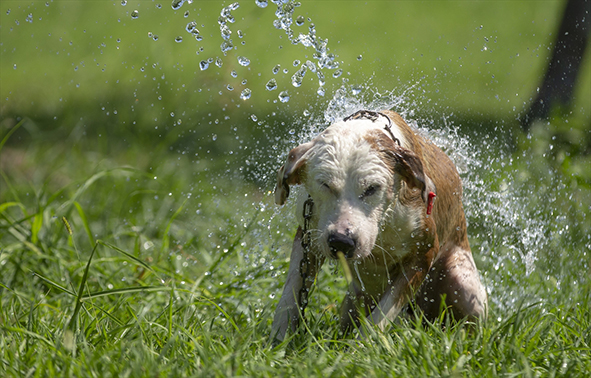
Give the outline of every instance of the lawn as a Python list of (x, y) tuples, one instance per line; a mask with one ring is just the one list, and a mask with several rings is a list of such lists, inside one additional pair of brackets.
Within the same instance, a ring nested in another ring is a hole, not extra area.
[[(193, 1), (173, 10), (169, 2), (117, 1), (94, 2), (46, 1), (3, 1), (0, 5), (1, 58), (0, 181), (0, 377), (76, 376), (162, 376), (371, 376), (467, 376), (586, 377), (591, 369), (591, 186), (590, 159), (591, 69), (588, 55), (572, 107), (556, 111), (548, 122), (538, 122), (527, 136), (519, 130), (518, 121), (543, 74), (562, 2), (364, 2), (302, 2), (293, 16), (303, 15), (304, 25), (292, 28), (306, 34), (312, 21), (340, 67), (323, 69), (325, 96), (318, 95), (318, 77), (309, 67), (301, 87), (291, 85), (292, 76), (309, 60), (316, 63), (313, 48), (291, 44), (285, 31), (273, 27), (275, 3), (262, 8), (251, 1), (230, 12), (237, 20), (228, 23), (236, 49), (221, 53), (220, 10), (231, 3)], [(289, 250), (296, 226), (293, 201), (279, 209), (273, 202), (273, 177), (289, 149), (335, 120), (360, 108), (393, 107), (440, 145), (454, 160), (463, 178), (471, 247), (489, 295), (489, 318), (472, 328), (450, 322), (444, 317), (431, 324), (416, 316), (403, 316), (386, 332), (371, 332), (365, 340), (338, 337), (337, 313), (346, 285), (338, 263), (324, 266), (306, 311), (306, 327), (275, 348), (268, 343), (271, 322), (289, 263)], [(198, 41), (184, 29), (194, 19), (203, 39)], [(274, 78), (278, 89), (267, 91), (264, 85)], [(239, 99), (245, 88), (252, 89), (251, 99)], [(211, 57), (214, 61), (203, 71), (198, 66)], [(239, 64), (238, 56), (250, 59), (248, 67)], [(281, 102), (281, 91), (288, 91), (289, 101)]]

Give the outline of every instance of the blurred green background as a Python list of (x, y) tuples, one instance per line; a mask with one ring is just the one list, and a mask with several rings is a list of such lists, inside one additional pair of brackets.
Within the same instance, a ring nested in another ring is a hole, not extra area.
[[(169, 1), (91, 1), (2, 1), (1, 8), (1, 130), (4, 135), (19, 119), (27, 118), (25, 126), (8, 141), (8, 146), (23, 146), (26, 141), (41, 138), (44, 142), (81, 144), (106, 155), (133, 146), (174, 146), (174, 150), (192, 152), (204, 147), (233, 160), (228, 151), (276, 143), (307, 110), (313, 114), (321, 113), (339, 86), (357, 86), (380, 93), (397, 89), (403, 94), (406, 110), (438, 120), (445, 116), (466, 131), (477, 130), (500, 134), (514, 132), (517, 118), (526, 111), (544, 74), (564, 5), (563, 1), (522, 1), (502, 2), (480, 1), (309, 1), (296, 8), (293, 17), (304, 16), (304, 26), (291, 25), (295, 33), (307, 33), (311, 20), (344, 71), (339, 78), (332, 77), (333, 70), (326, 70), (326, 95), (317, 96), (318, 82), (310, 71), (299, 89), (290, 84), (295, 60), (316, 62), (313, 49), (291, 44), (284, 31), (273, 27), (275, 3), (261, 9), (254, 1), (239, 2), (240, 7), (231, 12), (236, 21), (229, 24), (235, 49), (224, 55), (220, 50), (221, 39), (218, 19), (221, 9), (230, 2), (194, 1), (174, 11)], [(584, 60), (574, 105), (567, 113), (573, 127), (583, 130), (590, 125), (591, 61), (588, 56)], [(194, 20), (203, 40), (198, 42), (184, 27)], [(224, 62), (221, 68), (212, 63), (206, 71), (199, 68), (200, 61), (219, 58)], [(286, 104), (278, 101), (278, 93), (287, 89), (291, 99)], [(265, 82), (275, 77), (279, 89), (266, 91)], [(245, 87), (252, 91), (251, 99), (241, 100), (239, 94)], [(241, 55), (251, 60), (246, 68), (237, 63)], [(277, 75), (271, 71), (278, 64), (282, 67)], [(138, 18), (132, 18), (133, 10), (138, 10)]]

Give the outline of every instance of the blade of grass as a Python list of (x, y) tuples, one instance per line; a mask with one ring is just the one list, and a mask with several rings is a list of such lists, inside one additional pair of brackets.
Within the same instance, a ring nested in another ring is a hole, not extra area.
[(52, 349), (55, 349), (54, 343), (45, 337), (40, 335), (36, 333), (25, 329), (7, 326), (8, 327), (2, 327), (3, 330), (8, 331), (19, 333), (23, 334), (44, 342), (46, 344)]
[(202, 281), (207, 275), (208, 272), (213, 272), (217, 269), (224, 259), (226, 257), (230, 255), (236, 248), (244, 237), (246, 235), (250, 232), (250, 230), (255, 223), (261, 211), (259, 208), (249, 223), (242, 234), (232, 243), (227, 252), (219, 255), (218, 257), (203, 274), (196, 279), (192, 287), (192, 290), (195, 291)]
[(350, 285), (352, 281), (352, 274), (343, 252), (339, 251), (338, 253), (337, 251), (337, 256), (342, 266), (346, 280), (348, 285)]
[(76, 297), (76, 293), (71, 291), (68, 289), (43, 276), (38, 273), (34, 272), (31, 273), (49, 285), (61, 291)]
[(31, 242), (36, 245), (38, 241), (38, 234), (43, 224), (43, 213), (41, 209), (34, 217), (31, 226)]
[[(123, 171), (127, 171), (135, 173), (139, 171), (132, 167), (118, 167), (113, 169), (105, 170), (101, 171), (93, 175), (85, 181), (69, 200), (65, 202), (58, 208), (57, 213), (67, 214), (70, 208), (84, 192), (98, 180), (103, 177), (110, 175), (116, 172)], [(52, 196), (48, 202), (49, 203), (55, 199), (57, 192), (56, 195)]]
[(27, 118), (24, 118), (13, 127), (9, 130), (0, 143), (0, 151), (1, 151), (4, 145), (13, 133), (17, 131), (24, 123), (26, 119)]
[(80, 204), (76, 201), (74, 201), (74, 204), (81, 219), (86, 232), (89, 239), (90, 245), (94, 245), (95, 241), (92, 235), (87, 218)]
[(168, 251), (170, 240), (169, 233), (172, 223), (182, 210), (184, 206), (187, 201), (187, 199), (185, 199), (181, 205), (175, 212), (170, 219), (164, 232), (162, 244), (160, 251), (156, 260), (156, 262), (159, 262), (162, 255), (167, 249)]
[(169, 310), (168, 329), (168, 340), (170, 340), (172, 335), (173, 312), (173, 306), (174, 290), (174, 286), (171, 286), (170, 290), (171, 290), (169, 302)]
[(84, 302), (98, 297), (113, 295), (128, 294), (144, 292), (148, 292), (169, 291), (170, 289), (169, 287), (161, 286), (136, 286), (134, 287), (130, 287), (117, 289), (113, 289), (102, 291), (95, 292), (84, 295), (80, 297), (80, 301)]
[(206, 302), (208, 302), (216, 307), (230, 322), (236, 331), (240, 332), (240, 330), (239, 328), (232, 317), (223, 309), (216, 303), (213, 301), (207, 298), (203, 298), (203, 296), (201, 299)]
[(82, 300), (84, 288), (86, 284), (91, 263), (94, 255), (98, 247), (99, 243), (97, 242), (93, 248), (85, 268), (83, 276), (79, 287), (78, 294), (76, 300), (76, 305), (74, 311), (70, 320), (68, 324), (68, 330), (73, 332), (76, 324), (77, 317), (82, 305)]
[(26, 215), (26, 211), (25, 207), (22, 203), (18, 202), (7, 202), (0, 204), (0, 213), (11, 207), (17, 206), (20, 208), (24, 215)]
[(124, 255), (132, 260), (139, 265), (154, 273), (156, 273), (154, 269), (149, 265), (143, 261), (134, 256), (127, 252), (115, 246), (105, 242), (101, 240), (97, 240), (96, 242), (97, 246), (99, 244), (116, 251)]

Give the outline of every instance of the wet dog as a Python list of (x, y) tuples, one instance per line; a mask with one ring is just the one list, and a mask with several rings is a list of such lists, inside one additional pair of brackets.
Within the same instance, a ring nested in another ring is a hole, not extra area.
[(359, 326), (363, 312), (374, 325), (383, 330), (412, 298), (429, 319), (437, 317), (442, 307), (442, 300), (455, 319), (485, 317), (487, 310), (487, 297), (472, 256), (467, 236), (466, 222), (462, 204), (462, 184), (455, 166), (445, 153), (406, 124), (397, 113), (390, 111), (377, 112), (361, 111), (330, 126), (314, 139), (291, 150), (284, 165), (279, 169), (274, 201), (281, 205), (285, 203), (291, 185), (303, 184), (303, 190), (297, 202), (297, 215), (299, 226), (293, 245), (288, 275), (273, 321), (272, 339), (283, 340), (287, 331), (295, 332), (307, 301), (307, 294), (315, 280), (318, 270), (326, 259), (340, 258), (347, 264), (351, 280), (341, 308), (341, 330), (345, 333)]

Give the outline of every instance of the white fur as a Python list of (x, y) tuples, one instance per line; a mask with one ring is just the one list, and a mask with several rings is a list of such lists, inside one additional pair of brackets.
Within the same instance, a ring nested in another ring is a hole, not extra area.
[[(291, 185), (301, 183), (304, 187), (297, 201), (296, 214), (300, 227), (304, 229), (303, 206), (310, 195), (313, 199), (314, 206), (308, 230), (311, 232), (310, 265), (306, 281), (302, 279), (299, 269), (304, 253), (301, 243), (301, 229), (295, 237), (287, 280), (273, 320), (272, 339), (282, 340), (287, 330), (296, 331), (300, 316), (298, 296), (303, 288), (310, 288), (323, 261), (334, 256), (329, 245), (329, 236), (343, 233), (355, 241), (354, 248), (347, 261), (353, 277), (341, 309), (341, 328), (346, 330), (358, 325), (358, 309), (364, 307), (371, 312), (370, 321), (383, 329), (399, 312), (408, 299), (406, 295), (411, 280), (407, 275), (428, 273), (430, 265), (410, 251), (417, 251), (421, 233), (428, 232), (424, 205), (403, 204), (398, 197), (399, 193), (408, 193), (407, 183), (388, 164), (368, 136), (378, 130), (391, 139), (390, 133), (384, 129), (388, 120), (379, 118), (374, 121), (366, 119), (355, 119), (334, 123), (312, 141), (291, 150), (286, 164), (279, 170), (276, 191), (276, 202), (283, 204), (289, 192), (286, 181)], [(442, 292), (455, 301), (465, 314), (486, 315), (486, 294), (481, 284), (470, 252), (451, 244), (443, 246), (444, 256), (435, 262), (432, 272), (434, 279), (443, 282), (445, 287), (438, 285), (428, 288), (434, 293)], [(409, 144), (396, 124), (392, 124), (391, 132), (404, 148), (408, 149)], [(432, 247), (428, 241), (420, 245), (423, 253)], [(306, 170), (299, 171), (303, 161)]]
[[(411, 211), (396, 207), (396, 201), (392, 201), (392, 188), (401, 185), (395, 179), (382, 159), (365, 138), (369, 130), (377, 129), (390, 136), (383, 130), (385, 123), (363, 119), (335, 123), (325, 130), (317, 139), (315, 146), (307, 152), (308, 170), (307, 174), (310, 179), (304, 182), (304, 190), (300, 195), (296, 212), (300, 225), (303, 226), (303, 203), (310, 194), (314, 199), (314, 210), (312, 222), (315, 249), (320, 251), (327, 257), (331, 257), (328, 245), (328, 235), (340, 227), (349, 227), (358, 238), (358, 243), (353, 259), (367, 259), (371, 254), (380, 231), (380, 227), (387, 226), (407, 234), (418, 225), (417, 219)], [(380, 187), (374, 195), (362, 197), (366, 189), (373, 185)], [(394, 125), (393, 134), (402, 141), (402, 135)], [(384, 219), (389, 219), (390, 225), (384, 225)], [(393, 216), (385, 217), (386, 212)]]

